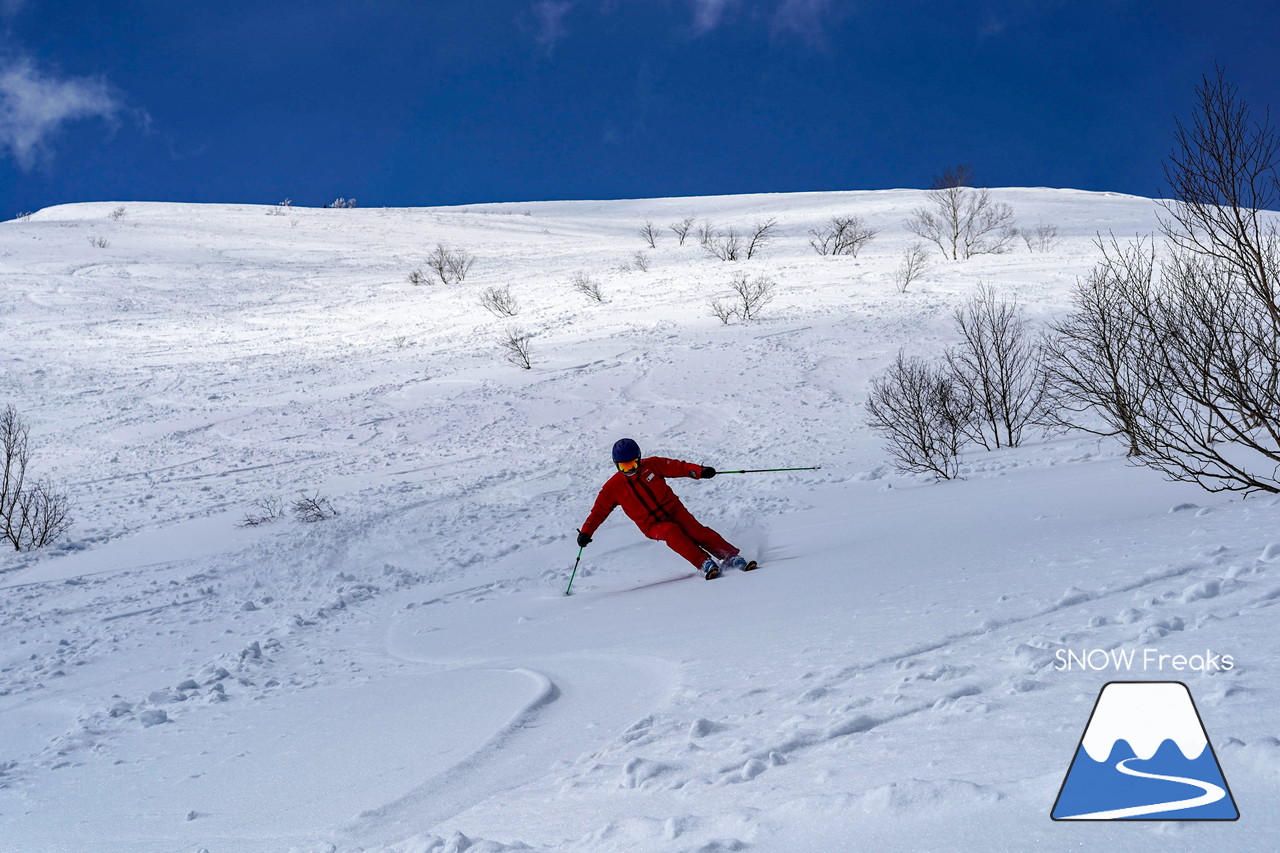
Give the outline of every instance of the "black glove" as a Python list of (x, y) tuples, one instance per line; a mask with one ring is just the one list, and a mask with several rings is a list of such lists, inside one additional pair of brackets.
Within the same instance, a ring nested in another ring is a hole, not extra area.
[(577, 543), (580, 547), (584, 547), (589, 544), (592, 540), (591, 536), (579, 530), (577, 538)]
[(710, 479), (716, 475), (716, 470), (714, 467), (704, 466), (701, 471), (700, 479)]

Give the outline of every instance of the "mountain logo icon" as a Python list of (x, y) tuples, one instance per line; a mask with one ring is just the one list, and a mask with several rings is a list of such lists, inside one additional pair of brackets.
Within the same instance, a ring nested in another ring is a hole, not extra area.
[(1050, 815), (1055, 820), (1237, 820), (1239, 813), (1187, 685), (1180, 682), (1110, 682), (1102, 688)]

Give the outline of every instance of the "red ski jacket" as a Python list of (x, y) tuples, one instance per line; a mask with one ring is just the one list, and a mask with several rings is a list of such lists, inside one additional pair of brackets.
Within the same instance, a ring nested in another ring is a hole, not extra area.
[(687, 511), (666, 481), (670, 477), (686, 477), (701, 480), (702, 465), (661, 457), (642, 458), (639, 470), (631, 478), (620, 472), (615, 473), (602, 487), (591, 511), (580, 531), (591, 536), (616, 507), (621, 507), (647, 537), (654, 524), (671, 521)]

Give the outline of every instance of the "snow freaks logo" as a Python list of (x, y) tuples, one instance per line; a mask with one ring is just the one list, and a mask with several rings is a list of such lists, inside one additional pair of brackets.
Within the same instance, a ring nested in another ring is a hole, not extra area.
[(1180, 682), (1110, 682), (1101, 691), (1051, 813), (1053, 820), (1236, 820), (1240, 816), (1187, 686)]

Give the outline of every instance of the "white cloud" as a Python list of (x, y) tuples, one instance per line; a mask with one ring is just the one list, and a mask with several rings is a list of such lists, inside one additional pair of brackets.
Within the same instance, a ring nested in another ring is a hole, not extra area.
[(48, 139), (68, 122), (92, 118), (112, 120), (120, 111), (121, 105), (109, 86), (105, 82), (85, 79), (57, 79), (43, 73), (29, 60), (19, 59), (0, 63), (0, 150), (6, 150), (23, 170), (31, 168), (45, 151)]

